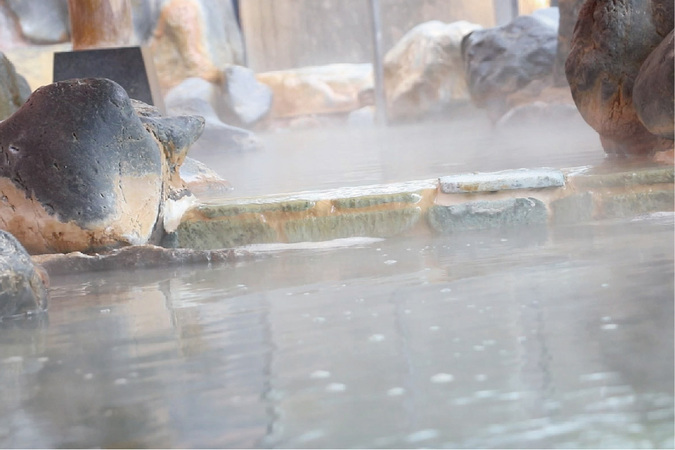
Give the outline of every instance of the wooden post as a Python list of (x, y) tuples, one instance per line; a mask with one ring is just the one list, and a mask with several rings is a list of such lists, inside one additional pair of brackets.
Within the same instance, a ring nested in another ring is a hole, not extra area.
[(120, 47), (132, 45), (133, 37), (133, 27), (130, 0), (68, 0), (73, 50), (79, 50), (101, 48)]
[(384, 85), (384, 77), (383, 62), (384, 58), (382, 40), (382, 31), (381, 16), (379, 0), (370, 0), (371, 21), (373, 44), (373, 58), (374, 80), (376, 124), (387, 125), (387, 112), (386, 95)]

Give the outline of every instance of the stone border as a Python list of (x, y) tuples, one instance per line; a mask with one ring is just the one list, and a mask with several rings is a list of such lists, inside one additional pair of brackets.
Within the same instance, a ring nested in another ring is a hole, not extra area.
[(542, 224), (568, 224), (596, 219), (626, 217), (659, 211), (673, 211), (675, 200), (673, 188), (674, 171), (672, 166), (658, 166), (604, 173), (588, 167), (560, 170), (547, 168), (453, 175), (437, 179), (263, 197), (252, 199), (235, 199), (199, 205), (186, 213), (178, 229), (165, 239), (164, 246), (205, 250), (227, 248), (260, 243), (318, 241), (360, 236), (385, 238), (411, 232), (452, 233), (468, 230)]

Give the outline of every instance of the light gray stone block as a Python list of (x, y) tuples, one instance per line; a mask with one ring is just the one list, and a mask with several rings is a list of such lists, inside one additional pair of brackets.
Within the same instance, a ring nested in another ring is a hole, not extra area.
[(538, 169), (520, 169), (481, 173), (483, 172), (452, 175), (439, 178), (442, 193), (471, 193), (518, 189), (533, 189), (557, 187), (565, 186), (564, 174), (558, 169), (540, 168)]

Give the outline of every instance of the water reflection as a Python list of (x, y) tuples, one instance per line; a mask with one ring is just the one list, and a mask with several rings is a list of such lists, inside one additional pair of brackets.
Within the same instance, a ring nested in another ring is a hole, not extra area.
[(228, 267), (194, 267), (168, 271), (121, 272), (55, 279), (48, 319), (31, 325), (2, 322), (0, 336), (0, 447), (656, 447), (673, 446), (673, 215), (634, 222), (608, 222), (552, 229), (471, 233), (443, 238), (417, 237), (378, 242), (366, 241), (351, 248), (272, 252), (268, 258)]

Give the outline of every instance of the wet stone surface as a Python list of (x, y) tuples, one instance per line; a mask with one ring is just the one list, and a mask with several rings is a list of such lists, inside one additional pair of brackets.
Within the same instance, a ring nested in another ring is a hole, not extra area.
[(515, 198), (511, 199), (490, 201), (486, 200), (469, 202), (451, 206), (435, 205), (429, 209), (428, 220), (433, 229), (441, 233), (450, 233), (463, 231), (502, 227), (512, 227), (526, 225), (545, 225), (548, 219), (546, 205), (541, 201), (534, 198)]

